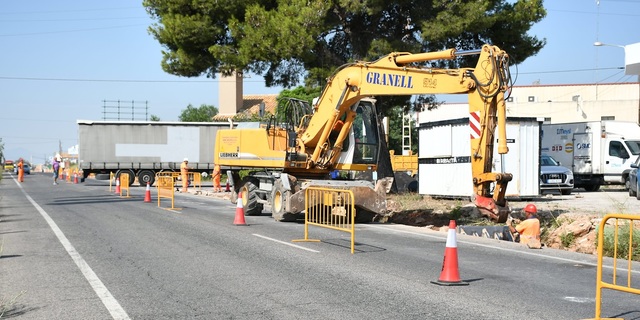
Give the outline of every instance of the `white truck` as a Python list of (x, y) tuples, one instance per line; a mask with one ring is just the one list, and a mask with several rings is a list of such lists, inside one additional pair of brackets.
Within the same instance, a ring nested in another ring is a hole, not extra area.
[(640, 128), (636, 122), (618, 121), (612, 120), (608, 121), (598, 121), (552, 124), (542, 124), (541, 152), (550, 156), (559, 161), (561, 165), (572, 169), (575, 179), (574, 184), (576, 188), (583, 188), (588, 191), (597, 191), (604, 184), (624, 184), (628, 189), (630, 166), (640, 153)]

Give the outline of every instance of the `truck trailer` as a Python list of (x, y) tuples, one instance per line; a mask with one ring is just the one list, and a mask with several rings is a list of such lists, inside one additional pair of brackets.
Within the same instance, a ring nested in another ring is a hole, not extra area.
[(561, 165), (572, 169), (574, 176), (574, 184), (576, 188), (583, 188), (588, 191), (597, 191), (603, 184), (624, 184), (628, 189), (630, 166), (640, 153), (640, 128), (636, 122), (618, 121), (611, 120), (609, 121), (597, 121), (549, 124), (542, 124), (542, 136), (541, 151), (559, 161)]
[(214, 167), (213, 152), (217, 131), (222, 128), (228, 129), (231, 123), (195, 122), (111, 121), (78, 120), (79, 148), (78, 164), (83, 173), (83, 177), (87, 178), (90, 174), (94, 174), (96, 179), (105, 180), (110, 179), (110, 174), (114, 173), (118, 177), (122, 174), (128, 174), (130, 183), (138, 178), (139, 185), (154, 184), (156, 172), (179, 171), (181, 162), (187, 157), (192, 172), (211, 173)]

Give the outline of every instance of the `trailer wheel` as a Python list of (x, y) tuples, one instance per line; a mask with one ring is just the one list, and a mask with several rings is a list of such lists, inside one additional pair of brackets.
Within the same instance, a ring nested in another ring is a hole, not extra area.
[(116, 173), (116, 178), (120, 178), (121, 175), (126, 174), (129, 176), (129, 186), (132, 186), (134, 182), (135, 178), (134, 172), (131, 170), (118, 170)]
[(285, 190), (284, 185), (281, 179), (276, 179), (273, 188), (271, 196), (271, 203), (272, 217), (277, 221), (282, 222), (295, 221), (298, 216), (294, 213), (286, 211), (288, 201), (290, 200), (291, 190)]
[(142, 170), (138, 175), (138, 179), (140, 186), (146, 186), (148, 182), (151, 185), (153, 185), (155, 181), (155, 175), (153, 171), (147, 170)]
[(254, 216), (262, 214), (263, 206), (262, 204), (258, 202), (259, 196), (257, 192), (258, 188), (257, 186), (259, 183), (257, 179), (253, 178), (246, 178), (241, 187), (239, 191), (242, 197), (244, 212), (246, 216)]
[(600, 186), (599, 184), (592, 184), (590, 185), (586, 185), (584, 186), (585, 190), (590, 192), (594, 192), (599, 190)]

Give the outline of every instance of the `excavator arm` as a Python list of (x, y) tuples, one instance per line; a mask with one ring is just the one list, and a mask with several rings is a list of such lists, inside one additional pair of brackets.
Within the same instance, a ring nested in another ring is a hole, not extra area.
[[(315, 112), (304, 129), (299, 132), (296, 143), (298, 150), (303, 150), (307, 154), (306, 169), (330, 169), (335, 165), (353, 124), (358, 101), (366, 97), (385, 95), (458, 94), (468, 94), (471, 146), (470, 155), (472, 166), (474, 197), (475, 204), (482, 214), (495, 221), (502, 222), (506, 221), (508, 214), (508, 206), (505, 197), (507, 184), (512, 178), (512, 174), (491, 172), (496, 126), (498, 131), (498, 154), (506, 154), (508, 150), (506, 143), (506, 109), (504, 95), (509, 89), (510, 82), (508, 66), (509, 58), (507, 54), (496, 46), (484, 45), (481, 49), (461, 52), (451, 49), (442, 51), (416, 54), (404, 53), (392, 53), (374, 62), (358, 62), (343, 66), (330, 78), (320, 98)], [(475, 68), (446, 69), (423, 67), (429, 61), (454, 59), (463, 55), (479, 55)], [(337, 131), (337, 138), (330, 139), (331, 133)]]

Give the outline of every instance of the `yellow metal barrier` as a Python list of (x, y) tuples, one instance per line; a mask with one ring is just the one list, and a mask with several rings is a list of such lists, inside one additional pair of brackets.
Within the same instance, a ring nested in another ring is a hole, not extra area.
[(201, 174), (197, 172), (188, 172), (189, 178), (192, 184), (188, 186), (191, 187), (198, 188), (200, 191), (202, 187), (202, 183)]
[[(129, 174), (124, 173), (119, 175), (120, 185), (120, 197), (130, 198), (130, 178)], [(123, 196), (123, 194), (126, 190), (126, 196)]]
[[(640, 295), (640, 287), (632, 288), (632, 263), (634, 253), (634, 230), (640, 230), (636, 224), (640, 223), (640, 215), (616, 214), (608, 214), (601, 221), (598, 232), (598, 260), (596, 286), (595, 313), (595, 319), (601, 319), (602, 289), (607, 289)], [(604, 244), (607, 222), (611, 219), (615, 219), (615, 223), (613, 223), (613, 256), (613, 273), (611, 282), (605, 282), (602, 278)], [(626, 253), (627, 267), (627, 281), (626, 285), (618, 284), (617, 279), (618, 247), (622, 245), (618, 238), (620, 234), (621, 226), (624, 233), (628, 230), (629, 234), (628, 239), (624, 238), (628, 241), (628, 249)], [(619, 220), (625, 220), (628, 222), (620, 226)], [(636, 242), (635, 247), (639, 247)], [(640, 239), (635, 241), (640, 242)]]
[(349, 190), (314, 187), (310, 187), (305, 190), (305, 218), (304, 239), (292, 240), (295, 242), (318, 242), (321, 240), (309, 239), (308, 234), (308, 229), (309, 225), (317, 226), (347, 232), (351, 234), (351, 253), (354, 254), (355, 244), (355, 218), (356, 212), (353, 192)]
[(175, 184), (174, 183), (175, 178), (172, 172), (168, 172), (164, 173), (156, 173), (156, 182), (158, 203), (158, 207), (161, 207), (161, 198), (169, 198), (171, 201), (171, 209), (176, 210), (180, 210), (180, 208), (176, 208), (174, 205), (175, 202), (174, 191)]

